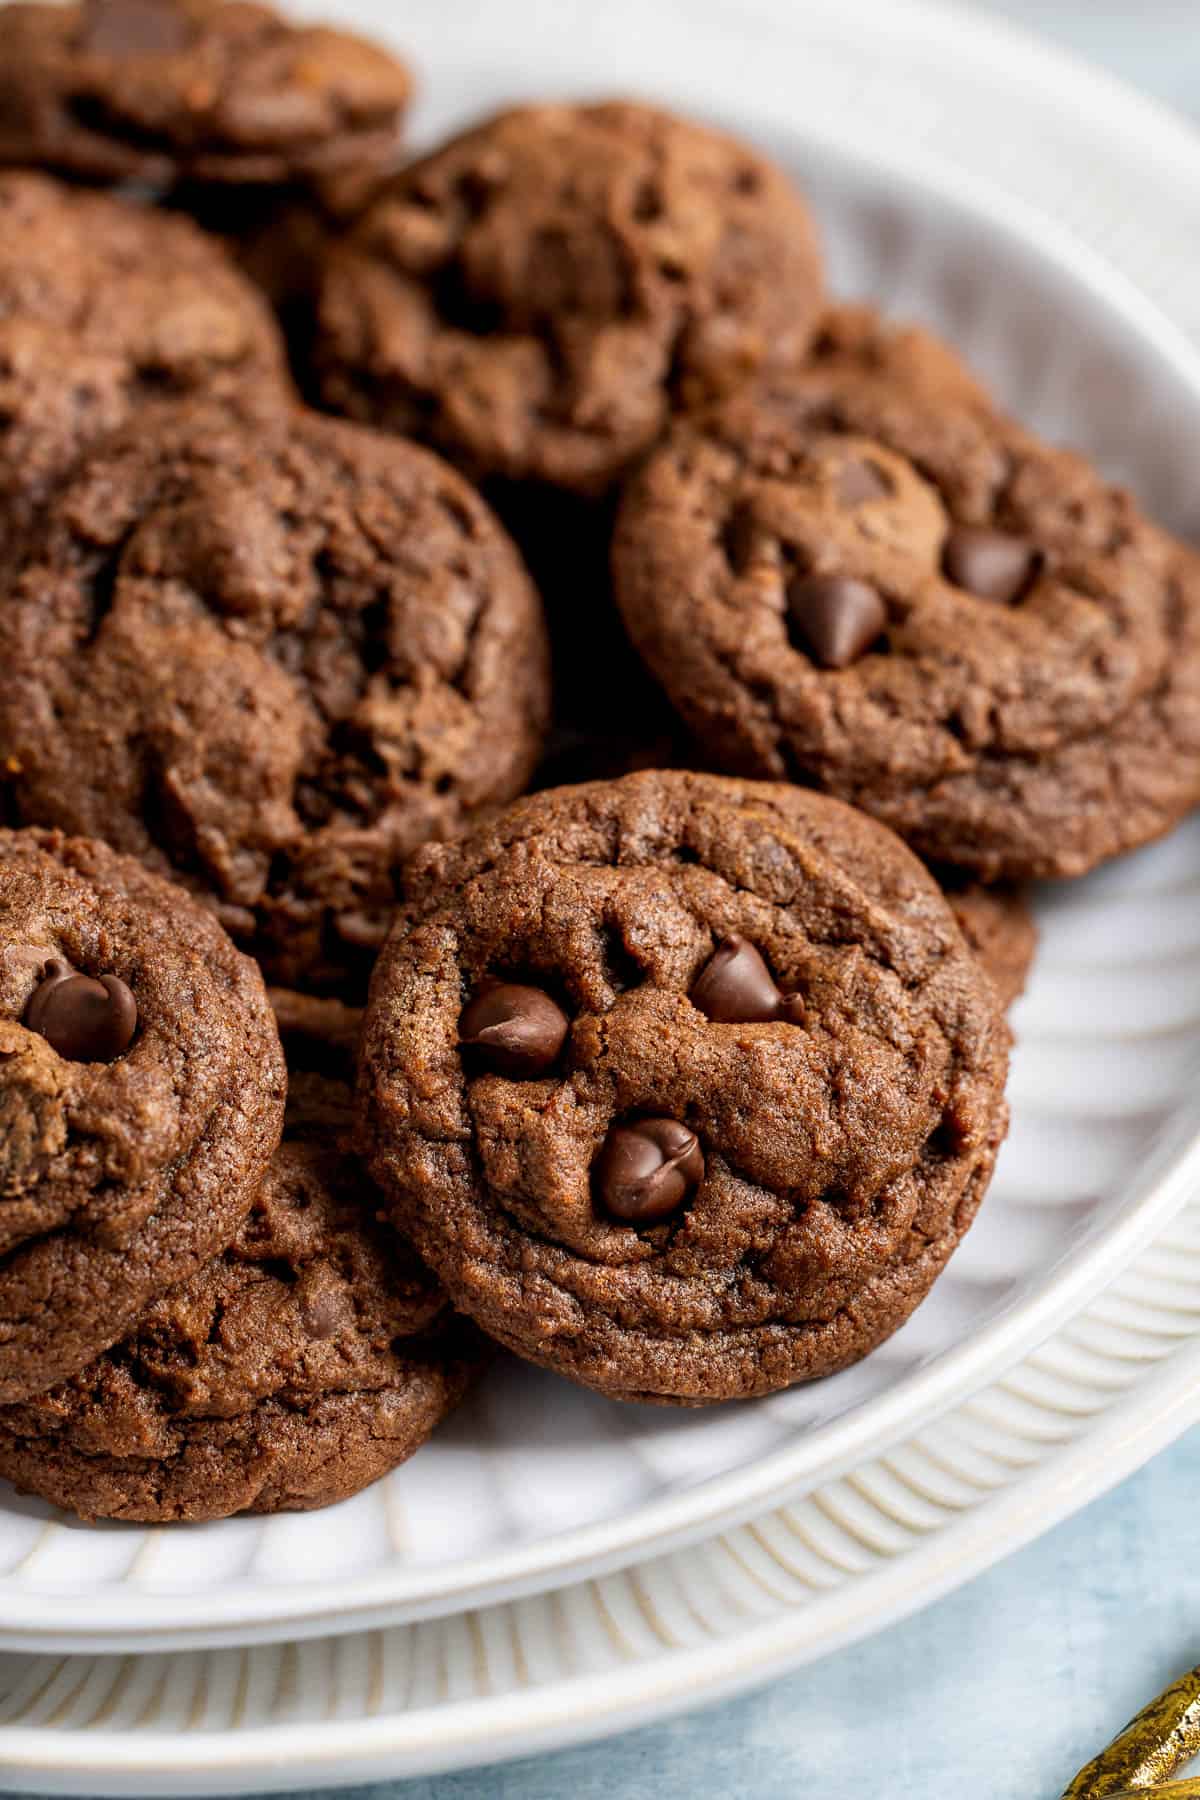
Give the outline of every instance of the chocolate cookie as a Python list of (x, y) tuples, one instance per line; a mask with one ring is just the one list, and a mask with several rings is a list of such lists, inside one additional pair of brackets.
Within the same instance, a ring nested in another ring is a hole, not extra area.
[(614, 562), (619, 599), (630, 635), (709, 756), (728, 771), (815, 783), (877, 815), (928, 857), (993, 879), (1076, 874), (1163, 832), (1200, 800), (1200, 561), (1145, 519), (1127, 493), (1108, 487), (1080, 457), (1042, 445), (998, 413), (949, 352), (918, 332), (893, 332), (868, 315), (836, 317), (806, 371), (760, 383), (678, 425), (629, 485), (615, 537)]
[(614, 1396), (696, 1404), (769, 1392), (853, 1364), (901, 1324), (926, 1293), (977, 1211), (1005, 1130), (1006, 1029), (994, 989), (965, 944), (935, 881), (888, 831), (835, 802), (797, 789), (658, 771), (528, 797), (467, 838), (414, 858), (404, 906), (375, 972), (360, 1049), (360, 1106), (366, 1152), (400, 1226), (441, 1276), (454, 1301), (513, 1351)]
[(372, 1187), (354, 1158), (337, 1148), (335, 1131), (349, 1120), (349, 1089), (315, 1075), (293, 1078), (285, 1137), (238, 1238), (185, 1284), (151, 1304), (132, 1335), (47, 1395), (0, 1409), (0, 1477), (82, 1516), (158, 1522), (318, 1508), (346, 1498), (408, 1459), (459, 1400), (482, 1353), (474, 1328), (454, 1318), (434, 1279), (391, 1231), (375, 1222)]
[(475, 810), (518, 793), (536, 764), (548, 702), (547, 655), (539, 603), (515, 552), (477, 494), (435, 457), (411, 445), (312, 414), (276, 415), (250, 430), (213, 409), (167, 408), (99, 447), (68, 485), (0, 596), (0, 792), (17, 819), (100, 836), (192, 888), (279, 984), (309, 989), (362, 984), (390, 915), (400, 861), (420, 842), (458, 830)]
[(13, 1401), (41, 1392), (122, 1337), (153, 1298), (191, 1275), (234, 1236), (281, 1134), (285, 1075), (278, 1036), (259, 974), (188, 895), (105, 847), (44, 832), (0, 830), (0, 1372), (0, 1400)]
[(476, 475), (533, 479), (579, 494), (600, 494), (653, 441), (675, 408), (718, 393), (759, 367), (790, 362), (803, 354), (815, 323), (821, 290), (820, 260), (808, 208), (782, 172), (738, 141), (642, 105), (527, 106), (497, 116), (389, 180), (350, 236), (325, 259), (315, 351), (320, 388), (330, 408), (399, 432), (427, 437)]
[(248, 407), (260, 396), (265, 406), (293, 399), (280, 332), (263, 298), (222, 251), (184, 219), (160, 214), (114, 197), (74, 191), (38, 174), (0, 172), (0, 549), (26, 528), (42, 502), (91, 442), (134, 415), (149, 398), (204, 393)]
[(247, 0), (87, 0), (74, 5), (12, 4), (0, 9), (0, 162), (41, 165), (93, 181), (135, 181), (163, 188), (180, 179), (210, 183), (289, 183), (385, 166), (394, 159), (413, 81), (406, 67), (383, 48), (339, 30), (292, 24), (273, 9)]
[(993, 980), (1005, 1008), (1011, 1007), (1024, 991), (1036, 953), (1039, 931), (1023, 889), (1008, 887), (989, 888), (975, 882), (964, 886), (946, 886), (946, 898), (964, 937)]

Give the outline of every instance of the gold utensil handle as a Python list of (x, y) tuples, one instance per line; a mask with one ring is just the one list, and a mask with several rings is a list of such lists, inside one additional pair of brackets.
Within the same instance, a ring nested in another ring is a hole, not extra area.
[(1200, 1800), (1200, 1775), (1169, 1783), (1124, 1790), (1109, 1796), (1109, 1800)]
[[(1139, 1712), (1114, 1740), (1079, 1772), (1062, 1796), (1062, 1800), (1120, 1800), (1120, 1796), (1152, 1788), (1200, 1754), (1200, 1668), (1195, 1668), (1171, 1685)], [(1189, 1793), (1200, 1798), (1200, 1782), (1176, 1784), (1177, 1800), (1185, 1800)]]

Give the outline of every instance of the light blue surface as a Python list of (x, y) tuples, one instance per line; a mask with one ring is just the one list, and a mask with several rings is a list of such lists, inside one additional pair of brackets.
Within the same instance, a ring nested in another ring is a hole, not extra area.
[[(356, 1800), (673, 1800), (1003, 1800), (1054, 1800), (1073, 1772), (1157, 1689), (1200, 1658), (1199, 1433), (1193, 1433), (1106, 1498), (947, 1600), (873, 1640), (741, 1700), (585, 1749), (467, 1774), (355, 1790)], [(1200, 115), (1200, 0), (997, 0), (994, 10), (1032, 24)]]

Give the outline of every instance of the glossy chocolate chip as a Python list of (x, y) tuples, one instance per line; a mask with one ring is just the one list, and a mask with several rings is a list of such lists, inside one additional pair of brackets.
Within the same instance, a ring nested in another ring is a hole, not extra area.
[(943, 555), (943, 572), (952, 583), (978, 597), (1010, 605), (1021, 597), (1037, 570), (1039, 552), (1026, 539), (986, 528), (957, 525), (947, 538)]
[(894, 491), (893, 483), (886, 473), (876, 464), (868, 460), (855, 459), (844, 464), (839, 472), (837, 482), (837, 494), (840, 504), (849, 508), (891, 495)]
[(597, 1198), (609, 1214), (628, 1223), (643, 1224), (658, 1222), (674, 1213), (705, 1176), (704, 1158), (696, 1134), (672, 1118), (650, 1118), (612, 1129), (595, 1163), (594, 1176)]
[(849, 576), (808, 576), (795, 579), (787, 590), (790, 616), (813, 660), (825, 668), (841, 669), (855, 662), (882, 635), (887, 623), (887, 610), (878, 592), (865, 582)]
[(85, 0), (81, 24), (80, 47), (85, 53), (108, 56), (153, 53), (169, 53), (182, 49), (190, 39), (190, 31), (184, 9), (176, 0)]
[(490, 1070), (512, 1077), (534, 1077), (545, 1073), (559, 1057), (570, 1023), (561, 1009), (546, 992), (528, 985), (495, 982), (478, 993), (462, 1013), (459, 1026), (460, 1044), (473, 1050)]
[(803, 1024), (806, 1006), (800, 996), (784, 997), (759, 951), (740, 934), (732, 934), (722, 940), (697, 977), (688, 996), (693, 1004), (710, 1019), (719, 1023), (751, 1023), (781, 1020)]
[(136, 1001), (129, 987), (115, 975), (106, 975), (97, 980), (73, 970), (65, 960), (55, 958), (45, 964), (42, 981), (29, 1000), (23, 1020), (28, 1028), (44, 1037), (64, 1060), (109, 1063), (123, 1055), (132, 1041), (139, 1021)]
[(694, 1005), (712, 1021), (725, 1023), (772, 1021), (778, 1014), (781, 996), (775, 981), (759, 951), (745, 937), (735, 934), (724, 939), (702, 969), (692, 987), (689, 997)]

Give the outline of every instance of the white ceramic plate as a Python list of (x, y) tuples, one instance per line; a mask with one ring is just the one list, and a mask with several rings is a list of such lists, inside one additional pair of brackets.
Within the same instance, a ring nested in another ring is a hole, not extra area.
[[(65, 1524), (39, 1505), (10, 1499), (0, 1510), (0, 1646), (44, 1649), (142, 1649), (300, 1637), (455, 1610), (605, 1570), (693, 1538), (875, 1457), (1012, 1364), (1123, 1268), (1200, 1178), (1194, 1098), (1200, 1055), (1200, 823), (1156, 848), (1043, 900), (1044, 950), (1019, 1022), (1013, 1133), (979, 1223), (926, 1305), (900, 1334), (858, 1368), (820, 1386), (699, 1415), (616, 1406), (517, 1364), (498, 1370), (476, 1399), (411, 1466), (343, 1507), (320, 1514), (160, 1531)], [(1051, 434), (1080, 442), (1174, 526), (1187, 528), (1200, 458), (1200, 358), (1136, 292), (1062, 232), (909, 143), (905, 123), (968, 107), (966, 144), (1025, 138), (1037, 111), (982, 60), (993, 33), (891, 0), (845, 12), (831, 0), (794, 12), (783, 3), (642, 5), (641, 0), (507, 0), (503, 7), (445, 0), (403, 20), (432, 97), (422, 125), (439, 130), (515, 95), (635, 87), (719, 117), (768, 146), (806, 181), (823, 215), (836, 285), (927, 321), (962, 345), (1013, 407)], [(389, 36), (386, 0), (336, 10)]]

